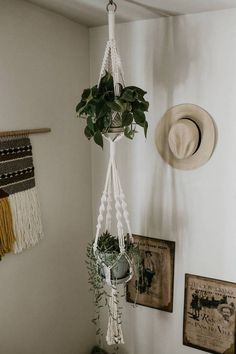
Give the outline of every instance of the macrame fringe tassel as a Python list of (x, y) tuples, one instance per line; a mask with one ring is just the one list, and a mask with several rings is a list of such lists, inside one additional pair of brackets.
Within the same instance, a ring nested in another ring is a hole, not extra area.
[(109, 301), (109, 314), (108, 327), (107, 331), (106, 340), (108, 345), (120, 344), (124, 344), (123, 333), (122, 334), (121, 321), (120, 314), (118, 310), (117, 300), (118, 294), (117, 289), (116, 287), (112, 287), (111, 293), (111, 297)]
[(35, 187), (18, 193), (13, 194), (9, 196), (10, 205), (12, 210), (13, 222), (13, 226), (16, 238), (16, 241), (13, 249), (14, 253), (20, 253), (25, 249), (35, 245), (43, 236), (43, 232), (40, 211), (36, 188)]
[(9, 201), (8, 197), (4, 198), (1, 198), (0, 201), (0, 258), (13, 250), (13, 246), (16, 240), (13, 227), (13, 223), (11, 210)]

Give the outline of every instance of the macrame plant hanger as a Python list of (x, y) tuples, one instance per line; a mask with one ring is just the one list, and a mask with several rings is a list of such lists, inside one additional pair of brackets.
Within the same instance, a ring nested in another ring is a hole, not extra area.
[[(132, 234), (130, 224), (128, 211), (124, 193), (122, 189), (115, 159), (116, 145), (119, 140), (123, 137), (123, 132), (118, 129), (120, 117), (117, 113), (113, 113), (112, 118), (112, 130), (104, 135), (110, 146), (110, 155), (106, 177), (104, 190), (102, 194), (97, 221), (96, 231), (96, 235), (93, 247), (94, 255), (96, 256), (98, 263), (102, 264), (105, 275), (105, 281), (110, 288), (109, 313), (108, 326), (106, 340), (109, 345), (116, 344), (124, 344), (119, 311), (117, 304), (117, 300), (118, 292), (117, 287), (120, 280), (112, 280), (111, 275), (112, 268), (115, 267), (118, 261), (121, 257), (125, 257), (129, 264), (129, 272), (127, 277), (121, 280), (123, 285), (131, 279), (133, 275), (133, 269), (131, 260), (126, 252), (125, 245), (125, 234), (128, 234), (130, 242), (133, 242)], [(109, 29), (109, 39), (107, 43), (100, 73), (98, 87), (107, 70), (113, 77), (115, 97), (120, 95), (120, 85), (125, 86), (124, 77), (120, 56), (117, 49), (115, 38), (115, 13), (118, 6), (111, 0), (107, 6)], [(119, 240), (119, 254), (114, 264), (107, 266), (99, 256), (98, 247), (98, 242), (102, 231), (107, 231), (111, 233), (113, 214), (113, 210), (115, 210), (115, 214), (118, 242)]]

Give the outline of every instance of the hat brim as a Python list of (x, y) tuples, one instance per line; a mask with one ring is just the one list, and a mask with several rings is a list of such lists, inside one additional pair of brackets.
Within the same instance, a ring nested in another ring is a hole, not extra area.
[[(205, 164), (210, 158), (214, 150), (216, 142), (216, 128), (213, 120), (209, 113), (199, 106), (192, 104), (180, 104), (169, 109), (164, 115), (158, 124), (156, 129), (155, 140), (158, 151), (164, 160), (173, 167), (177, 169), (188, 170), (197, 168)], [(178, 159), (172, 152), (169, 146), (168, 138), (169, 132), (173, 124), (174, 124), (179, 120), (184, 118), (191, 119), (198, 127), (201, 133), (201, 140), (197, 151), (192, 155), (186, 158)]]

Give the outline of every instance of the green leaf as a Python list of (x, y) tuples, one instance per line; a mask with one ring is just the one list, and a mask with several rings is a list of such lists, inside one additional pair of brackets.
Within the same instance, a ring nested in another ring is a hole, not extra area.
[(141, 102), (138, 101), (138, 100), (134, 100), (136, 101), (132, 102), (132, 110), (134, 111), (139, 110), (144, 111), (148, 111), (149, 106), (149, 102), (148, 102), (144, 100)]
[(125, 88), (121, 96), (121, 99), (128, 102), (134, 102), (136, 98), (136, 92), (133, 91), (133, 90)]
[(82, 101), (77, 105), (76, 109), (79, 115), (85, 114), (88, 115), (95, 115), (96, 109), (96, 104), (97, 104), (96, 100), (91, 97), (86, 100), (88, 101)]
[(98, 86), (96, 85), (92, 87), (91, 92), (92, 96), (95, 97), (98, 95)]
[(114, 101), (115, 96), (114, 95), (114, 91), (112, 90), (108, 91), (105, 91), (103, 95), (102, 96), (102, 97), (106, 103)]
[(111, 125), (112, 121), (112, 117), (111, 113), (109, 113), (103, 117), (104, 124), (104, 128), (109, 128)]
[(98, 105), (97, 107), (96, 114), (98, 118), (98, 119), (105, 116), (108, 112), (111, 112), (111, 108), (109, 107), (105, 101), (102, 101), (102, 103), (100, 107)]
[(143, 97), (147, 92), (138, 87), (134, 86), (127, 86), (126, 89), (130, 89), (130, 90), (135, 91), (139, 94), (138, 95)]
[(78, 112), (78, 114), (81, 109), (82, 108), (86, 105), (86, 101), (81, 100), (77, 105), (76, 108), (76, 112)]
[(85, 89), (82, 94), (82, 100), (86, 101), (89, 97), (91, 92), (91, 89), (89, 88), (87, 89)]
[(95, 125), (96, 129), (94, 130), (99, 130), (101, 133), (104, 129), (104, 118), (102, 117), (98, 119), (97, 118)]
[(107, 106), (111, 108), (111, 110), (118, 112), (121, 112), (122, 111), (122, 107), (115, 101), (111, 101), (113, 102), (107, 102)]
[(131, 103), (123, 101), (122, 99), (118, 98), (114, 101), (120, 106), (120, 112), (124, 112), (126, 110), (131, 110), (132, 106), (131, 107)]
[(149, 107), (149, 102), (144, 100), (143, 102), (140, 102), (139, 106), (142, 111), (148, 111)]
[(147, 92), (135, 86), (130, 86), (126, 88), (129, 89), (133, 91), (134, 93), (135, 91), (136, 97), (139, 101), (143, 102), (145, 101), (144, 96)]
[(144, 124), (146, 118), (145, 117), (145, 113), (144, 115), (143, 111), (139, 110), (137, 110), (133, 112), (134, 116), (134, 119), (137, 124), (142, 125), (143, 125), (143, 122)]
[(97, 145), (101, 146), (102, 149), (103, 147), (103, 138), (101, 132), (98, 130), (94, 135), (94, 140)]
[(133, 112), (140, 109), (140, 102), (136, 100), (135, 101), (131, 103), (132, 107), (132, 110)]
[(92, 118), (90, 115), (87, 119), (87, 125), (92, 132), (94, 132), (94, 124), (92, 120)]
[(124, 113), (123, 111), (122, 118), (122, 126), (130, 126), (128, 125), (132, 124), (133, 120), (133, 114), (131, 112), (125, 111)]
[(135, 131), (131, 129), (128, 127), (126, 127), (124, 131), (124, 135), (128, 138), (132, 140), (134, 137)]
[(105, 75), (102, 77), (99, 87), (99, 91), (103, 91), (102, 92), (106, 91), (110, 91), (110, 90), (114, 91), (113, 80), (113, 79), (112, 75), (108, 72), (106, 71)]
[(146, 121), (145, 120), (144, 127), (144, 133), (146, 139), (147, 137), (148, 123), (147, 121)]
[(96, 111), (96, 106), (92, 103), (91, 103), (92, 101), (88, 103), (87, 104), (83, 110), (87, 115), (94, 116)]
[(86, 126), (84, 130), (84, 133), (85, 135), (88, 139), (89, 141), (93, 136), (94, 135), (93, 130), (92, 132), (88, 126)]

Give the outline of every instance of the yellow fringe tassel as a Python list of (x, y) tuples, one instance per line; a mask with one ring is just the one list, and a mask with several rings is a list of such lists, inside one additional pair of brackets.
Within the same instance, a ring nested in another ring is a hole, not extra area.
[(7, 253), (11, 252), (13, 249), (14, 244), (16, 240), (13, 229), (12, 215), (10, 206), (8, 198), (7, 197), (5, 198), (0, 198), (0, 257), (5, 255)]

